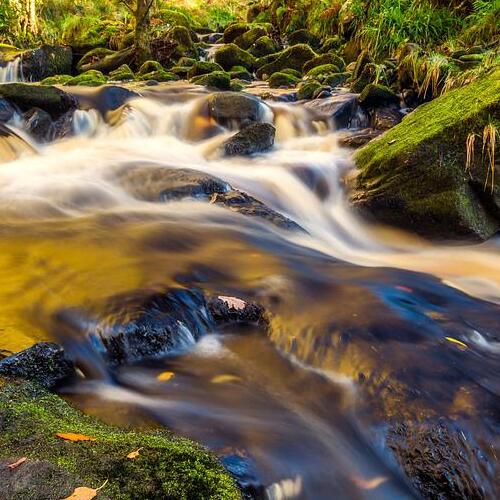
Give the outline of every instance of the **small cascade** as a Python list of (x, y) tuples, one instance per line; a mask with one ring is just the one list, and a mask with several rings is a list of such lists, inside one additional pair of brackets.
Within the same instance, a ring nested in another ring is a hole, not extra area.
[(0, 84), (6, 83), (10, 83), (19, 82), (23, 81), (22, 74), (22, 64), (20, 58), (16, 58), (16, 59), (7, 63), (6, 66), (0, 67)]

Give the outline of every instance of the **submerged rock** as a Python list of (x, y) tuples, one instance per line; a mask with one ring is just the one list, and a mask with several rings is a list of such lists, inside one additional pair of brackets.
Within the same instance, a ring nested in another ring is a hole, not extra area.
[(421, 106), (379, 139), (371, 143), (357, 153), (355, 159), (360, 171), (352, 198), (355, 206), (379, 221), (406, 229), (428, 237), (441, 238), (460, 238), (469, 237), (485, 239), (496, 233), (500, 227), (500, 175), (497, 165), (488, 154), (492, 146), (486, 141), (483, 146), (483, 138), (488, 136), (488, 131), (500, 128), (500, 70), (496, 69), (485, 77), (457, 90), (451, 91), (431, 102)]
[(73, 364), (66, 356), (62, 348), (56, 344), (44, 342), (35, 345), (21, 352), (8, 357), (0, 361), (0, 375), (11, 377), (21, 378), (36, 382), (46, 388), (52, 388), (66, 381), (76, 374)]
[[(147, 498), (153, 500), (169, 498), (201, 498), (223, 500), (236, 500), (242, 497), (234, 481), (216, 458), (207, 450), (187, 439), (176, 437), (166, 430), (143, 431), (125, 431), (102, 423), (91, 417), (84, 415), (59, 397), (31, 383), (8, 382), (2, 381), (0, 392), (0, 481), (2, 485), (2, 498), (17, 500), (32, 498), (39, 500), (51, 500), (69, 497), (77, 487), (87, 486), (96, 488), (105, 484), (99, 495), (103, 498), (117, 498), (124, 499)], [(74, 443), (56, 437), (57, 433), (78, 433), (93, 439)], [(15, 462), (21, 457), (28, 457), (22, 465), (11, 470), (7, 465)], [(135, 460), (126, 459), (129, 452), (140, 449), (140, 456)]]
[(222, 149), (225, 156), (233, 156), (250, 155), (256, 153), (267, 151), (273, 147), (276, 130), (274, 126), (268, 123), (255, 123), (243, 129), (228, 140), (223, 144)]
[(24, 114), (23, 117), (25, 124), (26, 130), (39, 141), (44, 141), (49, 140), (52, 136), (52, 120), (50, 115), (45, 111), (38, 108), (33, 108)]

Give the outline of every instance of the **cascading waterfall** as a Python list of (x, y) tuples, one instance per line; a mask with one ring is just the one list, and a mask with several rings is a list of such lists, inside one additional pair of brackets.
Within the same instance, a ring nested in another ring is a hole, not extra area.
[(12, 61), (6, 63), (6, 65), (0, 68), (0, 84), (5, 83), (12, 83), (19, 82), (23, 81), (22, 74), (22, 63), (20, 58), (17, 58)]
[[(299, 105), (262, 104), (262, 118), (276, 124), (276, 145), (272, 151), (250, 158), (223, 158), (218, 148), (233, 132), (210, 120), (202, 111), (206, 95), (181, 102), (160, 94), (131, 100), (111, 118), (95, 109), (78, 110), (73, 117), (73, 137), (37, 147), (31, 154), (3, 163), (0, 169), (0, 276), (4, 348), (17, 348), (24, 331), (29, 333), (26, 343), (45, 338), (47, 319), (60, 310), (86, 311), (92, 326), (105, 314), (107, 302), (134, 292), (179, 286), (194, 286), (225, 295), (268, 301), (273, 313), (267, 337), (258, 327), (242, 336), (238, 331), (209, 333), (192, 347), (194, 337), (182, 327), (191, 348), (155, 362), (121, 367), (113, 376), (116, 383), (88, 378), (71, 390), (92, 400), (124, 402), (147, 409), (161, 422), (218, 450), (243, 450), (252, 459), (258, 480), (267, 485), (267, 498), (412, 498), (412, 494), (374, 443), (372, 431), (386, 425), (374, 416), (370, 423), (352, 423), (356, 407), (366, 403), (356, 394), (362, 380), (389, 380), (391, 366), (419, 396), (409, 409), (419, 415), (447, 414), (459, 396), (447, 397), (466, 386), (479, 406), (498, 389), (498, 342), (494, 340), (500, 295), (500, 256), (496, 240), (479, 246), (453, 247), (422, 242), (401, 233), (376, 231), (349, 210), (343, 181), (352, 168), (349, 152), (337, 146), (336, 133), (328, 122), (317, 119)], [(162, 189), (162, 170), (188, 169), (215, 176), (298, 223), (305, 231), (285, 231), (206, 200), (185, 199), (161, 204), (136, 195), (138, 191)], [(175, 383), (160, 385), (156, 377), (161, 370), (175, 371)], [(428, 379), (420, 371), (414, 379), (407, 365), (422, 367), (429, 360)], [(210, 383), (222, 374), (232, 374), (234, 384)], [(397, 398), (384, 393), (374, 399), (398, 406)], [(101, 362), (96, 359), (85, 359), (87, 365)]]

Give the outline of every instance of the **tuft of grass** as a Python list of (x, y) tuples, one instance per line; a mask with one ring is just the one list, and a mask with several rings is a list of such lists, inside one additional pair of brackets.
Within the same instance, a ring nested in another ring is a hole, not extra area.
[(483, 160), (486, 156), (487, 168), (487, 173), (484, 188), (486, 191), (489, 180), (491, 183), (491, 192), (493, 195), (495, 184), (495, 165), (496, 143), (499, 132), (497, 128), (493, 123), (489, 123), (484, 127), (483, 134), (483, 146), (482, 148)]

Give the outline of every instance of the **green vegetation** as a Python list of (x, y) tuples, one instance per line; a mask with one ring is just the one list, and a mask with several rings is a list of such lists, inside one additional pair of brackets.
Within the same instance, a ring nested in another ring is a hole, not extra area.
[[(186, 439), (175, 437), (167, 431), (128, 432), (108, 426), (82, 414), (60, 398), (31, 383), (7, 382), (0, 380), (0, 418), (2, 425), (0, 436), (0, 460), (14, 461), (24, 455), (31, 463), (37, 462), (41, 472), (33, 476), (30, 481), (17, 483), (18, 491), (8, 497), (13, 499), (46, 498), (65, 498), (77, 487), (84, 486), (96, 488), (108, 480), (102, 494), (107, 498), (126, 500), (136, 498), (160, 499), (167, 498), (190, 499), (195, 498), (225, 500), (242, 498), (237, 487), (219, 462), (205, 449)], [(56, 437), (56, 433), (75, 433), (94, 438), (94, 441), (71, 442)], [(140, 453), (136, 459), (127, 459), (128, 454), (140, 448)], [(9, 486), (4, 479), (2, 485), (3, 493)]]

